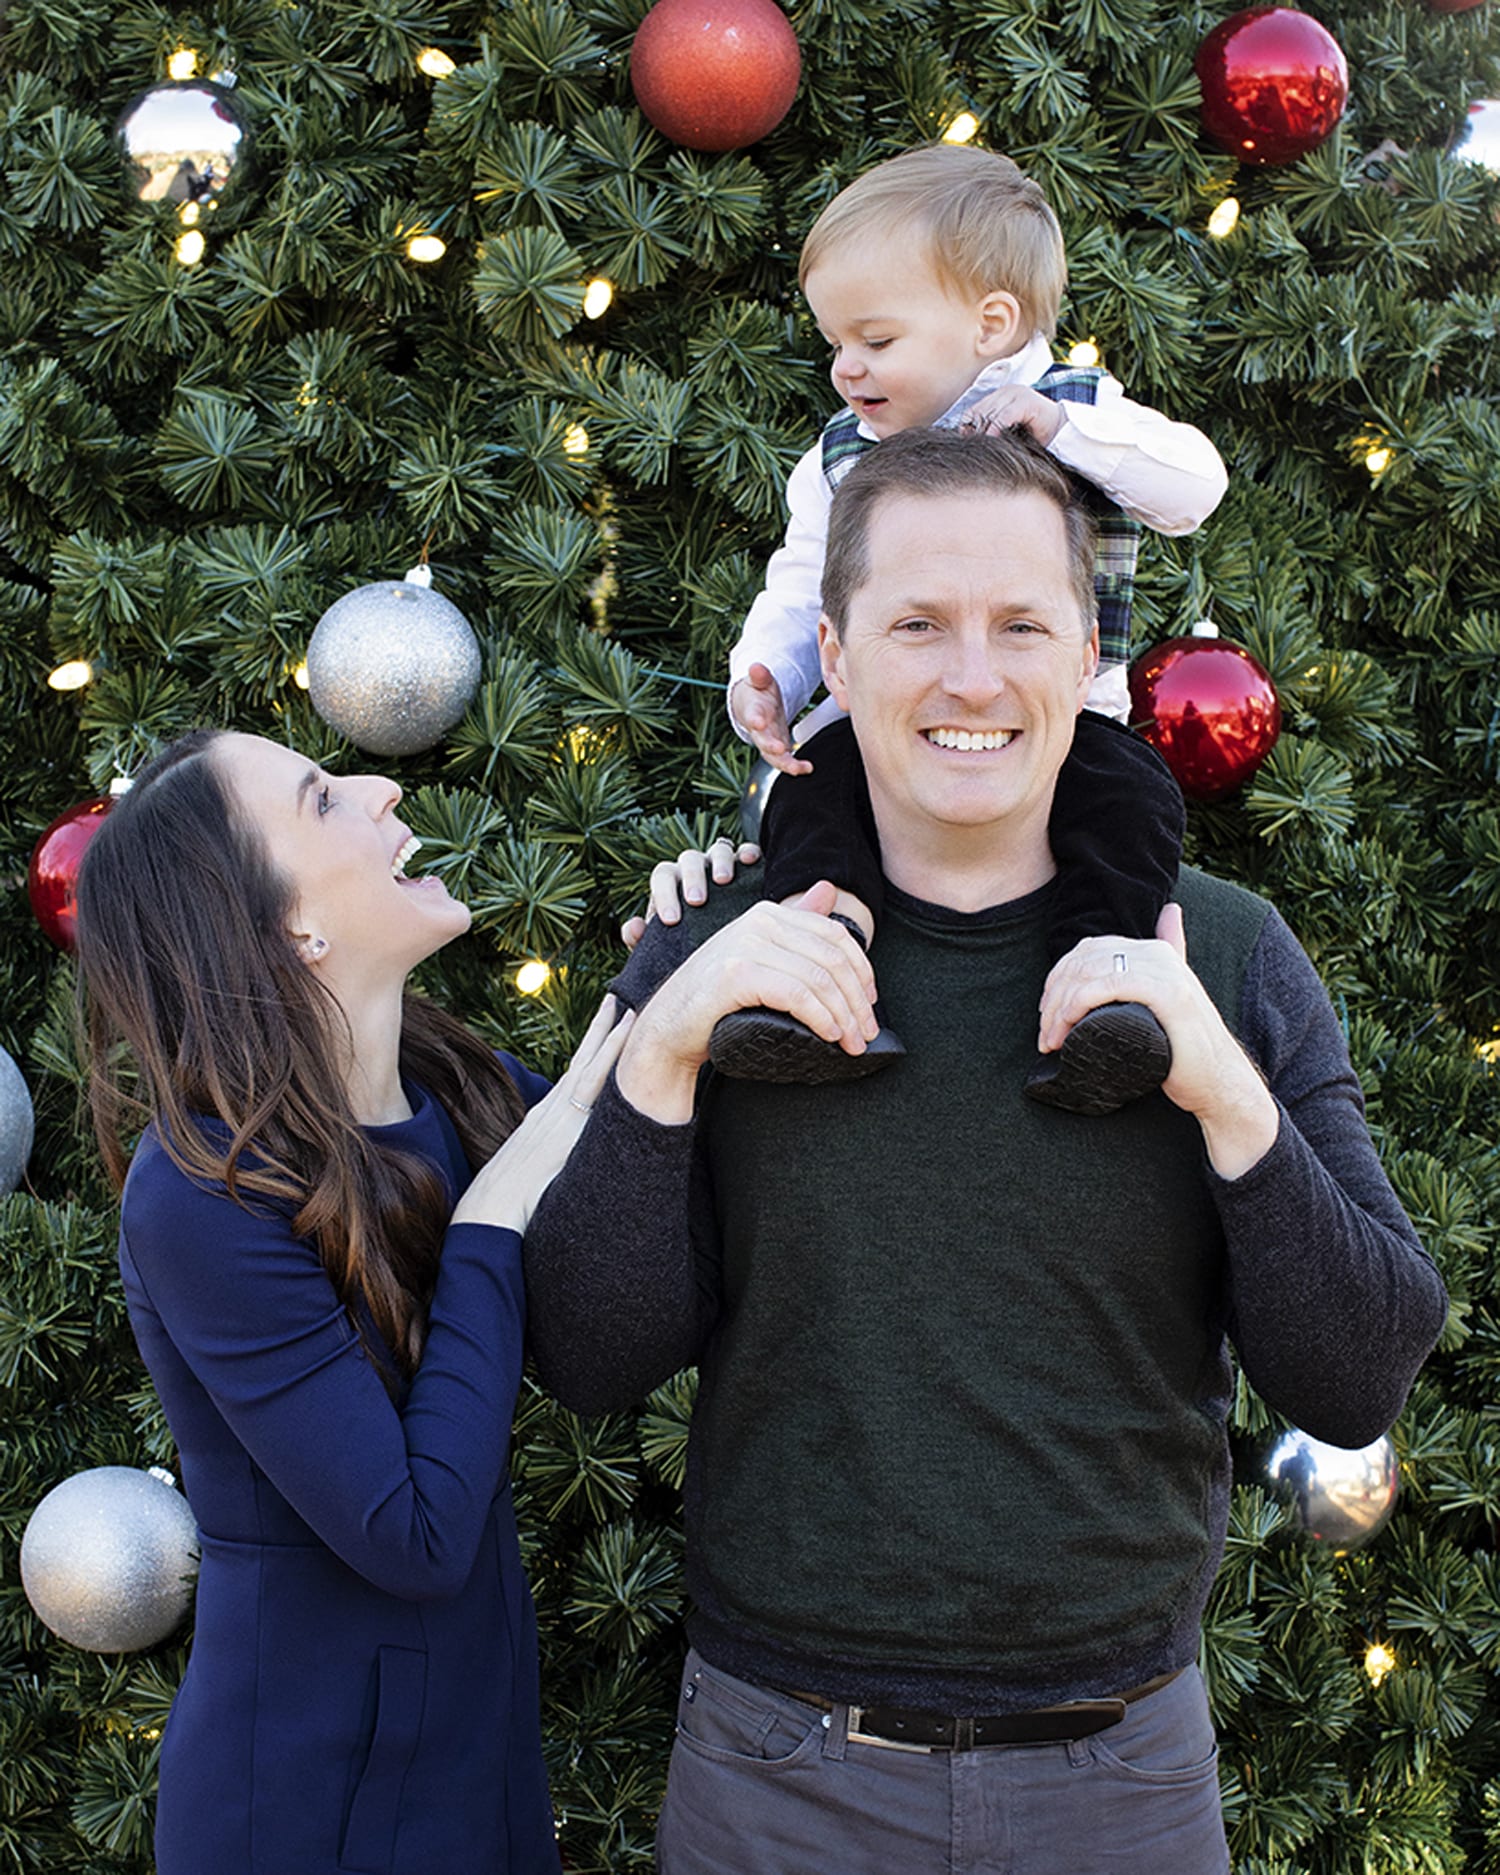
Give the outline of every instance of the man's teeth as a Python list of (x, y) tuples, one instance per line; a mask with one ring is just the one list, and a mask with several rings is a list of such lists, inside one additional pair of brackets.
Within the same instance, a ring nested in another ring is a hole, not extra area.
[(394, 877), (403, 877), (406, 864), (421, 850), (422, 842), (415, 834), (409, 836), (393, 857), (391, 864), (391, 872)]
[(940, 728), (925, 731), (926, 738), (935, 745), (945, 749), (964, 751), (976, 750), (991, 751), (1003, 748), (1012, 740), (1016, 731), (973, 732), (955, 729)]

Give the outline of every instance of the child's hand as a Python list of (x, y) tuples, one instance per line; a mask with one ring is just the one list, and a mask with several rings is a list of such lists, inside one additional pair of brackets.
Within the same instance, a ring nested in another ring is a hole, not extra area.
[(1043, 446), (1049, 445), (1057, 434), (1064, 420), (1063, 407), (1028, 386), (1011, 385), (1002, 387), (991, 393), (970, 409), (963, 418), (959, 428), (964, 432), (995, 432), (1014, 427), (1026, 428)]
[(764, 664), (752, 663), (747, 676), (735, 681), (729, 699), (731, 714), (763, 757), (775, 768), (792, 775), (812, 772), (812, 764), (794, 756), (782, 695), (777, 680)]

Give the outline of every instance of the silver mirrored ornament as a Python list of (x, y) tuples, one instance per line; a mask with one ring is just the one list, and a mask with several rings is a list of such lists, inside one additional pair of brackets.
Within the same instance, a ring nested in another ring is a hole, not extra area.
[(766, 804), (772, 785), (780, 772), (761, 756), (754, 763), (741, 797), (740, 814), (743, 839), (758, 843), (761, 836), (761, 826)]
[(1340, 1552), (1359, 1548), (1376, 1536), (1393, 1514), (1399, 1491), (1399, 1469), (1395, 1446), (1387, 1434), (1360, 1450), (1327, 1445), (1294, 1428), (1277, 1438), (1267, 1449), (1257, 1481), (1291, 1498), (1302, 1530), (1312, 1539)]
[(243, 173), (250, 149), (247, 123), (226, 88), (207, 80), (162, 83), (135, 96), (122, 113), (116, 125), (115, 138), (126, 160), (128, 184), (138, 201), (216, 206), (237, 174)]
[(1469, 105), (1464, 122), (1450, 145), (1450, 155), (1480, 164), (1493, 175), (1500, 176), (1500, 100), (1476, 100)]
[(157, 1473), (120, 1466), (104, 1466), (81, 1472), (48, 1492), (33, 1512), (22, 1539), (20, 1561), (23, 1586), (33, 1610), (52, 1632), (75, 1647), (102, 1653), (134, 1652), (161, 1642), (179, 1626), (192, 1601), (199, 1554), (195, 1520), (186, 1499)]
[(429, 748), (464, 714), (482, 674), (480, 646), (464, 615), (449, 600), (410, 578), (365, 585), (337, 600), (320, 618), (307, 650), (308, 687), (312, 703), (324, 721), (363, 750), (379, 755), (407, 755)]
[(0, 1047), (0, 1197), (12, 1191), (20, 1184), (29, 1157), (34, 1139), (34, 1110), (25, 1080), (15, 1060)]

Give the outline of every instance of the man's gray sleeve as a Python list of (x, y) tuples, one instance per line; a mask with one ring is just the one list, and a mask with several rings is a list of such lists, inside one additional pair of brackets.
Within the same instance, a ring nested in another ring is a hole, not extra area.
[(1247, 1174), (1229, 1182), (1210, 1175), (1225, 1231), (1229, 1273), (1229, 1333), (1249, 1381), (1264, 1400), (1316, 1439), (1348, 1448), (1369, 1444), (1393, 1423), (1446, 1318), (1446, 1290), (1379, 1163), (1365, 1120), (1363, 1098), (1336, 1015), (1312, 965), (1279, 915), (1272, 911), (1263, 928), (1243, 985), (1241, 1039), (1262, 1070), (1280, 1109), (1281, 1125), (1274, 1146)]

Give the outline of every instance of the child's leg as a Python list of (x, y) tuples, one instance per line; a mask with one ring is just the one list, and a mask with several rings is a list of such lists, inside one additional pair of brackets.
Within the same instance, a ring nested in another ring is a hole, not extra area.
[[(779, 776), (769, 792), (761, 828), (761, 843), (765, 851), (765, 898), (781, 902), (826, 879), (838, 887), (841, 895), (834, 913), (866, 947), (883, 904), (883, 885), (876, 832), (863, 767), (851, 725), (846, 719), (827, 726), (800, 751), (813, 763), (812, 774)], [(886, 1025), (861, 1055), (851, 1055), (782, 1011), (754, 1008), (735, 1011), (715, 1024), (709, 1056), (717, 1070), (735, 1077), (783, 1082), (818, 1082), (859, 1077), (882, 1068), (905, 1051)]]
[[(1084, 937), (1102, 935), (1149, 939), (1176, 882), (1185, 822), (1184, 800), (1173, 776), (1150, 746), (1123, 726), (1086, 709), (1078, 718), (1073, 748), (1059, 774), (1048, 832), (1058, 873), (1048, 948), (1054, 963)], [(1170, 1045), (1154, 1015), (1138, 1003), (1120, 1001), (1093, 1011), (1074, 1027), (1061, 1049), (1043, 1058), (1027, 1080), (1025, 1092), (1034, 1099), (1082, 1113), (1106, 1113), (1159, 1087), (1170, 1068)]]
[(863, 766), (851, 724), (846, 717), (827, 726), (798, 752), (814, 764), (811, 775), (780, 775), (767, 796), (760, 838), (765, 852), (765, 896), (780, 903), (822, 880), (830, 881), (860, 903), (874, 924), (881, 912), (883, 883), (876, 832)]

